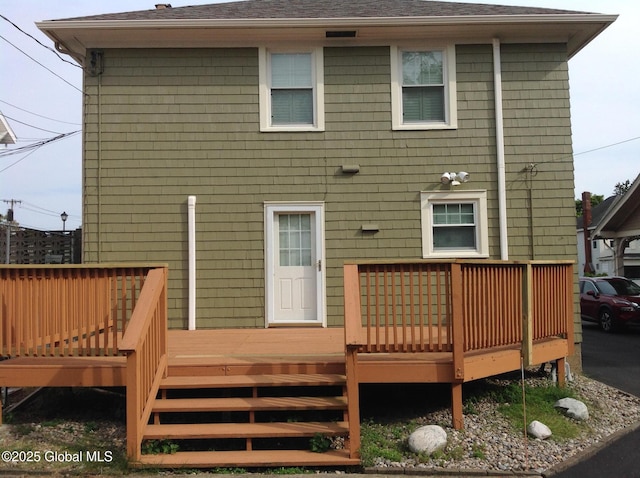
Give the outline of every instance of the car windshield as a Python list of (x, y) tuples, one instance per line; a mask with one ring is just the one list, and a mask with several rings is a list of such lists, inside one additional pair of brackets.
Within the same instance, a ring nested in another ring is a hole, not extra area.
[(597, 282), (597, 286), (601, 293), (609, 295), (628, 295), (626, 296), (640, 295), (640, 287), (631, 281), (619, 279), (605, 279)]

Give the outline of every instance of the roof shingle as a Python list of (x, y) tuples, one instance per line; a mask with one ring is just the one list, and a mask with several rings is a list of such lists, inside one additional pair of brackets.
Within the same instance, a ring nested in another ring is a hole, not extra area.
[(248, 0), (226, 3), (221, 3), (197, 6), (189, 6), (97, 15), (62, 19), (66, 21), (81, 20), (178, 20), (201, 19), (233, 20), (252, 19), (291, 19), (382, 18), (427, 17), (538, 15), (551, 15), (585, 13), (573, 11), (532, 7), (521, 7), (467, 3), (458, 3), (427, 0)]

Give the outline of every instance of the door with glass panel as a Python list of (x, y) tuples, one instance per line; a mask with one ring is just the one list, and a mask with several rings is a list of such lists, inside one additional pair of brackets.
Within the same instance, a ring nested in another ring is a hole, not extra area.
[(318, 208), (273, 206), (267, 211), (267, 273), (267, 325), (280, 324), (296, 324), (323, 323), (323, 288), (322, 233), (321, 212)]

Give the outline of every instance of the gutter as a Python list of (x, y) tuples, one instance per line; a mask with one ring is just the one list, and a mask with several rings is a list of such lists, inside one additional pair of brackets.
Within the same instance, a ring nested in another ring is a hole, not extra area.
[(88, 29), (134, 29), (142, 27), (146, 29), (179, 28), (200, 28), (204, 27), (219, 28), (240, 28), (244, 27), (253, 28), (286, 27), (290, 28), (305, 27), (352, 26), (422, 26), (445, 25), (455, 26), (459, 25), (534, 24), (611, 23), (617, 19), (617, 15), (595, 14), (554, 14), (550, 15), (490, 15), (468, 16), (410, 17), (376, 17), (364, 18), (360, 17), (346, 18), (290, 18), (226, 19), (204, 19), (120, 20), (52, 20), (37, 22), (36, 26), (41, 30)]

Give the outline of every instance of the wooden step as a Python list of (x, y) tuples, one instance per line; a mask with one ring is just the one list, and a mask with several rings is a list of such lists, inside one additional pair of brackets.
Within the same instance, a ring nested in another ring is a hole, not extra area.
[(276, 387), (299, 386), (327, 386), (344, 385), (346, 381), (345, 375), (335, 374), (276, 374), (274, 375), (242, 375), (220, 376), (170, 376), (162, 380), (160, 387), (162, 389), (194, 389), (248, 387)]
[(305, 450), (261, 450), (259, 451), (215, 451), (193, 452), (178, 452), (174, 454), (143, 455), (137, 465), (141, 466), (202, 468), (217, 467), (265, 467), (295, 466), (348, 466), (361, 464), (359, 459), (349, 458), (349, 450), (333, 450), (323, 453), (316, 453)]
[(290, 410), (344, 410), (347, 405), (346, 397), (268, 397), (252, 398), (230, 397), (228, 398), (191, 398), (157, 399), (153, 407), (153, 411), (161, 413), (170, 412), (210, 412), (255, 411)]
[(348, 436), (349, 428), (347, 422), (271, 422), (269, 423), (215, 423), (193, 424), (161, 424), (147, 425), (144, 434), (144, 439), (219, 439), (242, 438), (268, 438), (291, 437), (312, 437), (317, 433), (329, 436)]

